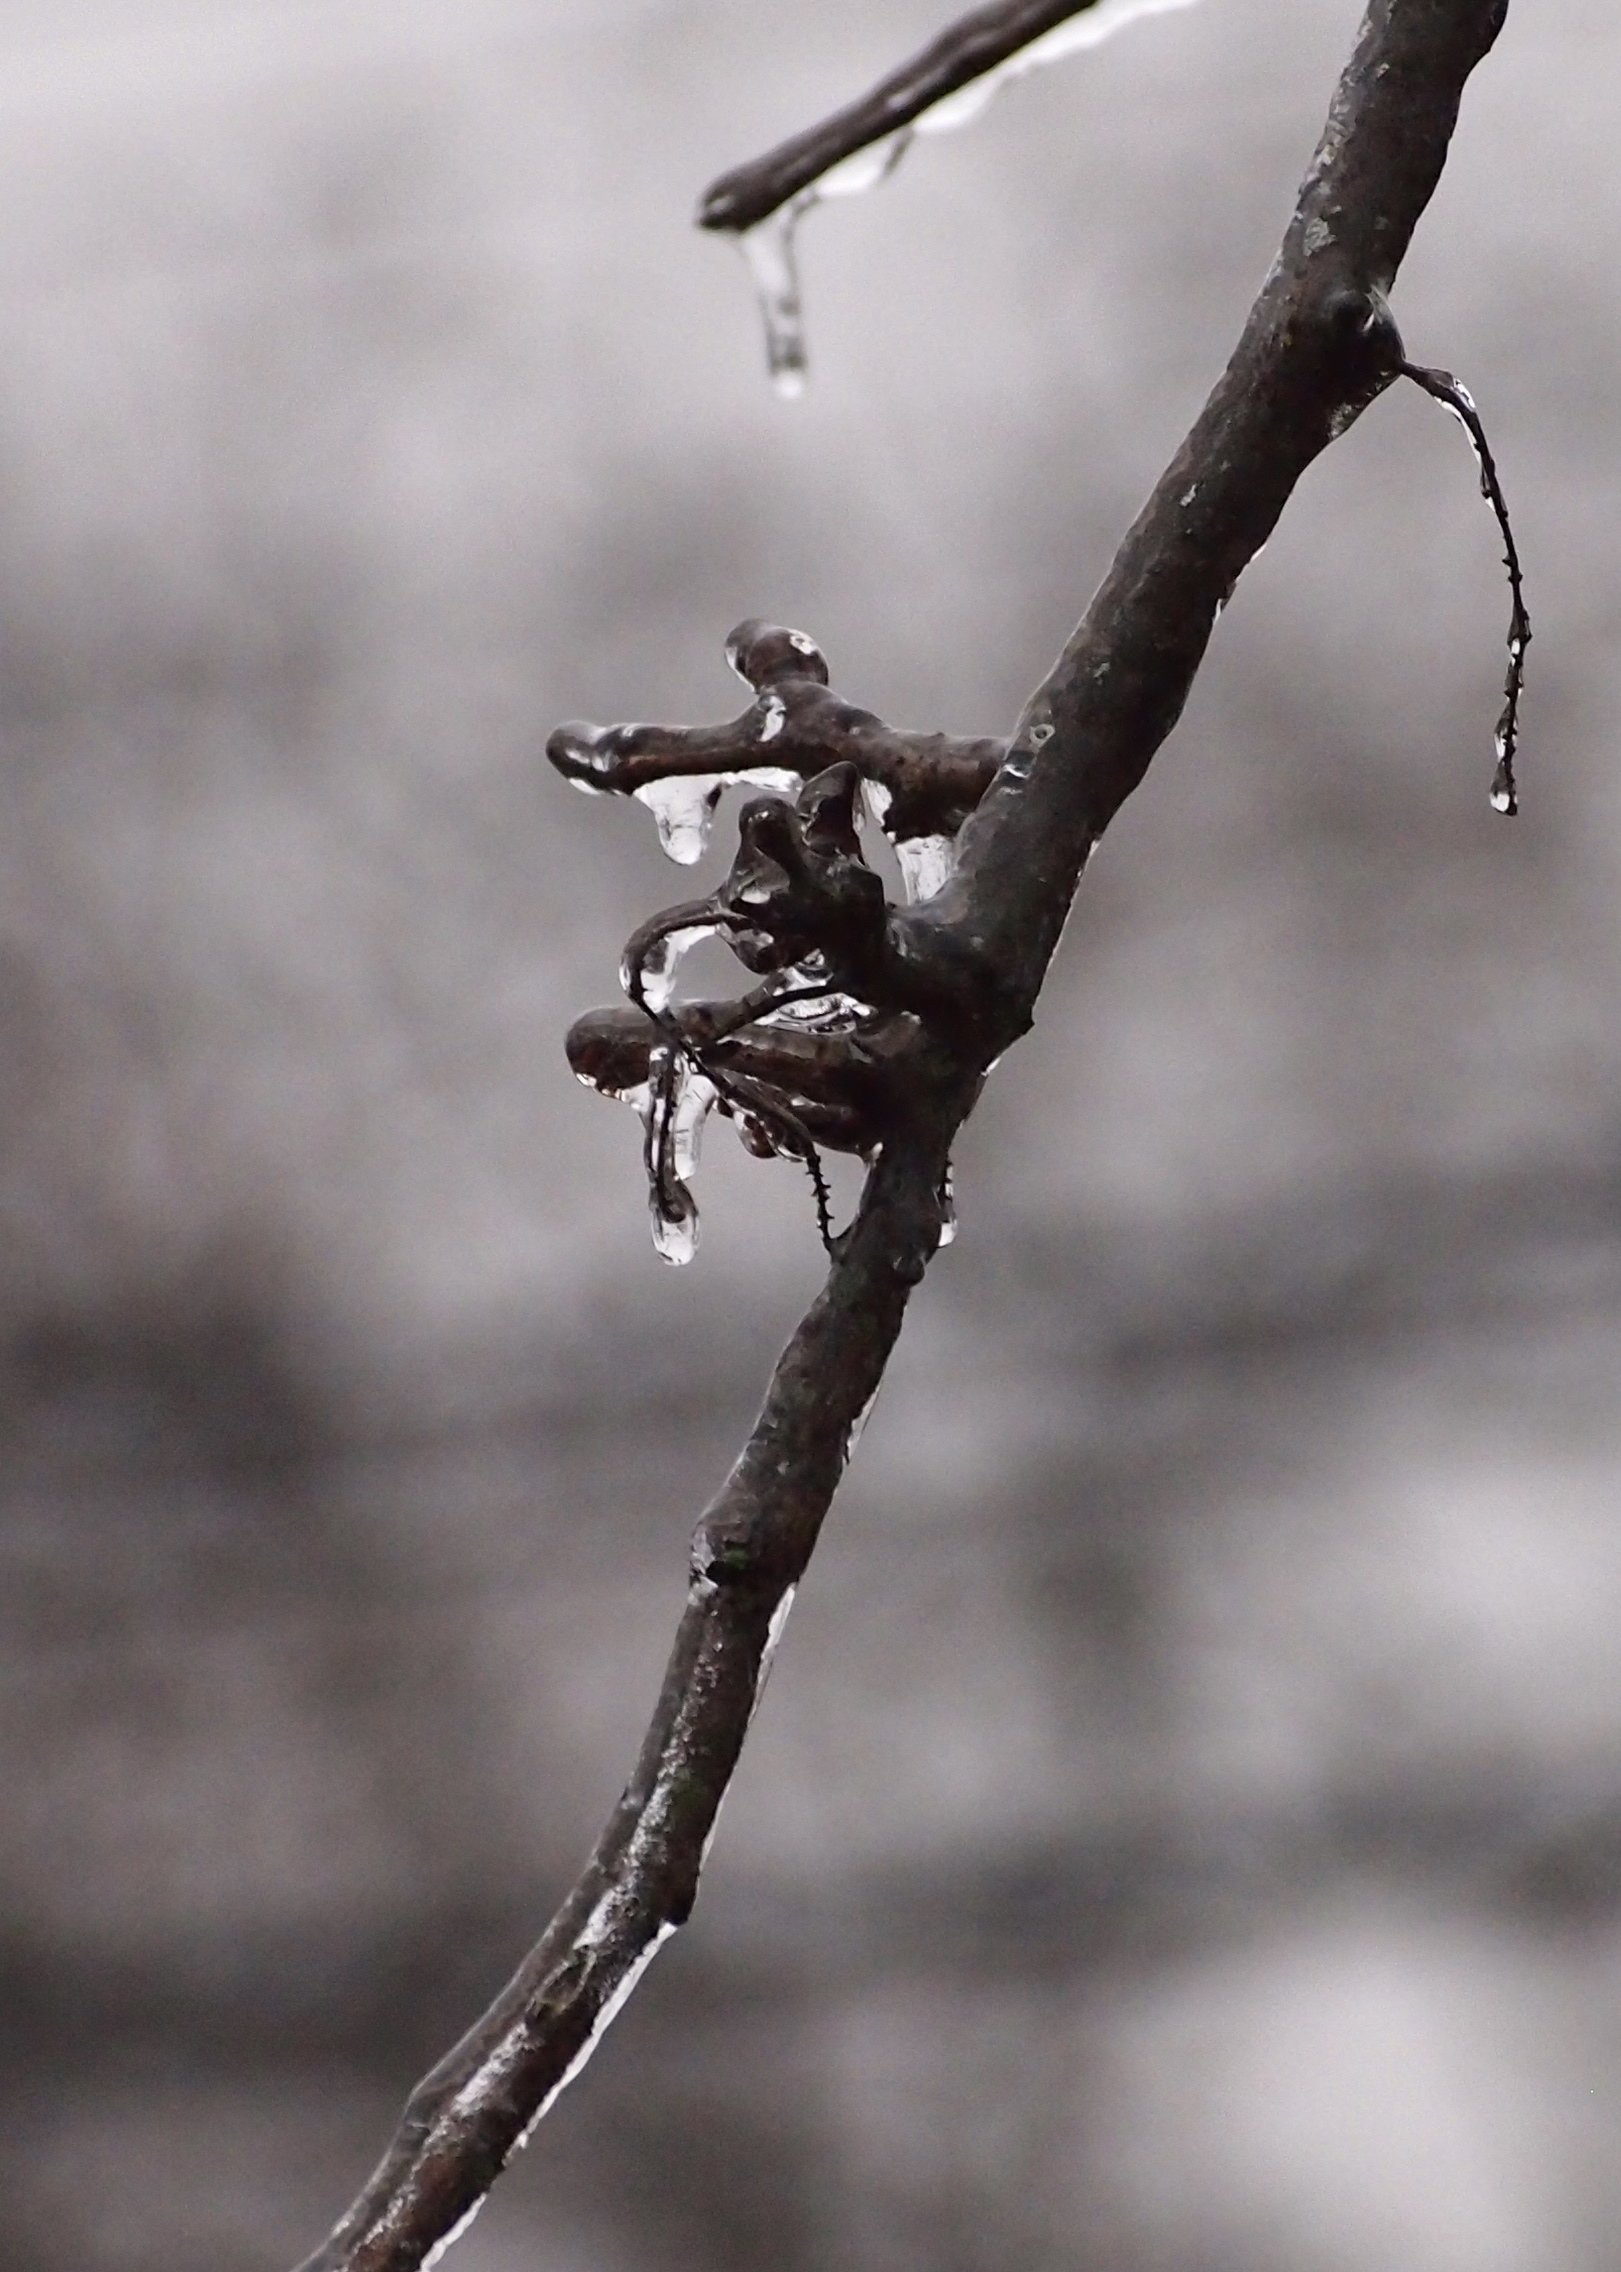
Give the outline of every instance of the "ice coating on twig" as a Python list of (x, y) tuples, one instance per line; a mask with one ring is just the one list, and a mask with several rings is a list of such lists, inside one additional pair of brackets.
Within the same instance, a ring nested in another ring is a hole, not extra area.
[(956, 868), (957, 850), (954, 836), (943, 832), (902, 837), (895, 833), (889, 819), (894, 800), (886, 785), (865, 779), (861, 788), (866, 812), (890, 841), (900, 870), (904, 895), (910, 905), (934, 896), (950, 879)]
[(913, 904), (933, 897), (950, 879), (956, 867), (956, 846), (953, 837), (941, 834), (895, 840), (894, 847), (901, 874), (906, 900)]
[[(768, 374), (779, 396), (792, 400), (805, 390), (808, 361), (795, 235), (802, 217), (826, 199), (863, 193), (890, 175), (917, 137), (955, 130), (978, 117), (1002, 86), (1033, 71), (1099, 45), (1137, 19), (1189, 7), (1192, 0), (1081, 0), (1074, 10), (987, 65), (974, 76), (929, 100), (930, 87), (939, 83), (939, 56), (957, 31), (966, 31), (988, 12), (978, 9), (885, 83), (876, 120), (808, 181), (803, 179), (757, 222), (736, 232), (760, 310), (766, 341)], [(726, 227), (726, 186), (717, 183), (700, 208), (700, 219), (710, 227)], [(887, 129), (889, 117), (901, 122)]]
[[(776, 765), (724, 770), (709, 774), (669, 775), (639, 785), (628, 793), (654, 815), (662, 851), (680, 865), (695, 865), (706, 849), (716, 808), (725, 788), (743, 786), (765, 793), (792, 795), (801, 787), (800, 776)], [(773, 715), (768, 706), (763, 716), (762, 742), (774, 738), (771, 728), (775, 714), (777, 732), (781, 731), (781, 708)]]
[(1524, 681), (1525, 655), (1533, 633), (1524, 600), (1521, 567), (1505, 498), (1477, 406), (1467, 388), (1449, 372), (1403, 362), (1402, 371), (1459, 420), (1469, 438), (1477, 460), (1481, 492), (1494, 511), (1504, 543), (1504, 564), (1509, 580), (1511, 605), (1503, 704), (1494, 734), (1496, 762), (1489, 799), (1493, 811), (1511, 817), (1518, 813), (1518, 796), (1514, 765), (1518, 732), (1518, 709)]
[(644, 1160), (648, 1176), (653, 1243), (662, 1260), (677, 1266), (688, 1264), (695, 1255), (699, 1233), (699, 1212), (687, 1181), (696, 1169), (703, 1125), (719, 1094), (716, 1084), (692, 1063), (685, 1049), (674, 1043), (660, 1043), (650, 1052), (648, 1094), (644, 1110)]
[(628, 953), (620, 969), (621, 984), (629, 999), (656, 1017), (666, 1011), (671, 1000), (680, 963), (695, 946), (728, 927), (720, 922), (706, 919), (666, 930), (634, 958)]

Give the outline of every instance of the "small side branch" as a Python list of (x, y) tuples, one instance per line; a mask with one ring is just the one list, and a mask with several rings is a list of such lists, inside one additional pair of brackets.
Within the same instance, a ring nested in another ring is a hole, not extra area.
[[(993, 0), (968, 12), (861, 97), (758, 158), (730, 170), (709, 186), (699, 202), (698, 223), (704, 229), (743, 234), (816, 184), (838, 166), (907, 127), (943, 101), (991, 73), (1067, 20), (1092, 12), (1110, 16), (1148, 12), (1140, 0), (1122, 10), (1119, 0)], [(1186, 5), (1186, 0), (1157, 0), (1160, 6)]]

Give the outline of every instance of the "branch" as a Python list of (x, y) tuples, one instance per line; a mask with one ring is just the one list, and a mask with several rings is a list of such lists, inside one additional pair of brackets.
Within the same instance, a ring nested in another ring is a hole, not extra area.
[[(1385, 296), (1441, 170), (1465, 81), (1501, 29), (1507, 0), (1372, 0), (1281, 251), (1224, 377), (1125, 542), (1079, 629), (1024, 711), (1017, 734), (962, 827), (956, 877), (917, 906), (886, 910), (859, 881), (848, 766), (871, 781), (898, 746), (887, 728), (830, 697), (814, 641), (762, 646), (756, 690), (783, 705), (768, 763), (793, 751), (788, 713), (803, 706), (806, 746), (786, 770), (792, 786), (819, 760), (793, 806), (763, 798), (744, 810), (744, 851), (722, 891), (646, 928), (654, 945), (702, 913), (777, 919), (798, 953), (821, 919), (851, 927), (816, 947), (822, 984), (837, 983), (840, 952), (860, 960), (865, 1005), (891, 1022), (882, 1140), (852, 1229), (838, 1241), (826, 1286), (780, 1359), (755, 1431), (695, 1536), (688, 1599), (642, 1757), (582, 1877), (503, 1996), (419, 2087), (377, 2173), (306, 2272), (414, 2272), (437, 2256), (589, 2053), (653, 1953), (689, 1913), (720, 1802), (740, 1752), (773, 1645), (916, 1285), (943, 1235), (950, 1146), (995, 1056), (1025, 1028), (1088, 853), (1178, 717), (1217, 614), (1311, 460), (1400, 372), (1405, 359)], [(717, 755), (758, 757), (767, 735), (740, 726), (660, 739), (661, 729), (565, 729), (552, 757), (587, 786), (628, 790), (705, 777)], [(686, 1050), (702, 1042), (705, 1017), (742, 1045), (761, 998), (727, 1009), (650, 1003), (635, 969), (650, 1033)], [(608, 1061), (624, 1035), (598, 1027), (574, 1045)], [(809, 1101), (838, 1106), (826, 1066), (802, 1083)], [(762, 948), (751, 967), (782, 970)]]
[(751, 1439), (694, 1537), (687, 1602), (639, 1762), (580, 1880), (500, 1999), (414, 2091), (387, 2155), (346, 2218), (300, 2272), (418, 2272), (471, 2218), (501, 2171), (585, 2059), (659, 1946), (689, 1915), (708, 1844), (796, 1586), (812, 1551), (863, 1413), (875, 1394), (908, 1298), (939, 1235), (932, 1195), (945, 1168), (926, 1141), (886, 1157), (871, 1176), (856, 1225), (821, 1294), (782, 1355)]
[[(763, 155), (724, 174), (702, 194), (697, 219), (702, 228), (741, 235), (817, 184), (836, 167), (909, 126), (949, 98), (1019, 57), (1029, 67), (1050, 57), (1026, 53), (1062, 25), (1091, 12), (1096, 23), (1071, 41), (1052, 42), (1055, 52), (1106, 36), (1129, 18), (1189, 4), (1189, 0), (994, 0), (969, 12), (863, 96)], [(886, 172), (901, 152), (897, 147), (878, 170)]]

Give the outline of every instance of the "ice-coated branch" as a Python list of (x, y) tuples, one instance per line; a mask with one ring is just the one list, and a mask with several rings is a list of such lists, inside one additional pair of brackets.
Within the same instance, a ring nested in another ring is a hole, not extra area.
[[(1191, 0), (993, 0), (966, 13), (863, 96), (759, 157), (725, 173), (703, 193), (697, 213), (701, 228), (743, 234), (813, 187), (860, 153), (918, 126), (932, 112), (941, 128), (962, 123), (988, 99), (1000, 80), (1100, 41), (1133, 17), (1193, 4)], [(869, 179), (894, 164), (900, 150), (887, 151)], [(949, 100), (967, 92), (968, 100), (946, 111)]]
[(879, 1163), (829, 1282), (783, 1353), (750, 1441), (693, 1537), (688, 1596), (653, 1718), (636, 1767), (580, 1879), (498, 2000), (415, 2090), (383, 2161), (336, 2231), (300, 2272), (420, 2272), (463, 2229), (527, 2135), (586, 2059), (661, 1943), (688, 1918), (717, 1816), (787, 1613), (847, 1458), (850, 1439), (877, 1388), (909, 1295), (939, 1235), (932, 1205), (916, 1203), (939, 1180), (938, 1149), (922, 1131)]
[[(306, 2272), (417, 2272), (441, 2252), (588, 2053), (660, 1942), (685, 1919), (774, 1642), (899, 1329), (907, 1297), (947, 1232), (950, 1147), (995, 1057), (1025, 1029), (1087, 855), (1177, 719), (1219, 611), (1309, 462), (1397, 376), (1406, 361), (1385, 297), (1443, 164), (1466, 79), (1500, 31), (1508, 0), (1372, 0), (1286, 236), (1225, 376), (1130, 532), (1078, 630), (1036, 693), (961, 828), (956, 875), (918, 904), (890, 908), (858, 877), (850, 767), (870, 784), (882, 759), (915, 756), (903, 738), (831, 697), (815, 643), (749, 626), (737, 654), (759, 699), (745, 722), (683, 735), (656, 728), (563, 729), (550, 754), (572, 779), (628, 792), (736, 773), (758, 787), (757, 763), (781, 764), (794, 804), (767, 797), (744, 809), (740, 856), (719, 891), (643, 926), (627, 960), (633, 1011), (585, 1019), (570, 1038), (575, 1068), (613, 1088), (669, 1051), (685, 1064), (731, 1046), (736, 1075), (843, 1122), (873, 1156), (855, 1223), (835, 1244), (826, 1284), (777, 1365), (758, 1424), (695, 1536), (687, 1604), (642, 1755), (584, 1873), (509, 1987), (413, 2095), (379, 2169)], [(740, 945), (765, 983), (733, 1005), (678, 1004), (671, 991), (679, 940), (702, 929)], [(820, 1037), (771, 1024), (789, 995), (835, 988), (841, 954), (869, 991)], [(668, 1166), (679, 1167), (678, 1123), (670, 1120)]]
[(1193, 0), (994, 0), (966, 14), (862, 98), (712, 184), (699, 203), (699, 226), (734, 235), (744, 253), (764, 321), (769, 372), (779, 392), (791, 398), (803, 390), (807, 359), (795, 242), (798, 220), (824, 198), (863, 192), (892, 173), (916, 136), (952, 130), (974, 119), (1005, 82), (1105, 40), (1134, 19), (1191, 5)]

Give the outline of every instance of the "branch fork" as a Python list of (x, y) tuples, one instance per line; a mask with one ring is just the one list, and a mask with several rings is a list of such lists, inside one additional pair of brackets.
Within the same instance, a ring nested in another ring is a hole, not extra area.
[[(793, 780), (796, 795), (757, 794), (739, 809), (737, 850), (727, 875), (709, 898), (680, 903), (641, 925), (626, 946), (620, 973), (634, 1012), (596, 1011), (576, 1023), (567, 1041), (570, 1064), (581, 1080), (632, 1103), (643, 1117), (655, 1247), (669, 1261), (687, 1261), (696, 1247), (697, 1215), (689, 1187), (701, 1123), (712, 1108), (733, 1121), (751, 1152), (800, 1158), (812, 1176), (823, 1243), (836, 1252), (819, 1144), (872, 1161), (914, 1107), (942, 991), (919, 983), (920, 959), (861, 844), (862, 811), (886, 833), (912, 887), (945, 881), (959, 830), (1006, 760), (1005, 743), (899, 732), (830, 692), (826, 659), (809, 634), (750, 619), (728, 637), (726, 657), (757, 696), (742, 718), (714, 728), (567, 725), (550, 736), (547, 755), (568, 780), (654, 804), (667, 850), (682, 857), (691, 840), (668, 826), (675, 790), (700, 803), (707, 822), (724, 786)], [(676, 1004), (671, 998), (680, 957), (705, 938), (719, 938), (763, 985), (739, 1002)]]

